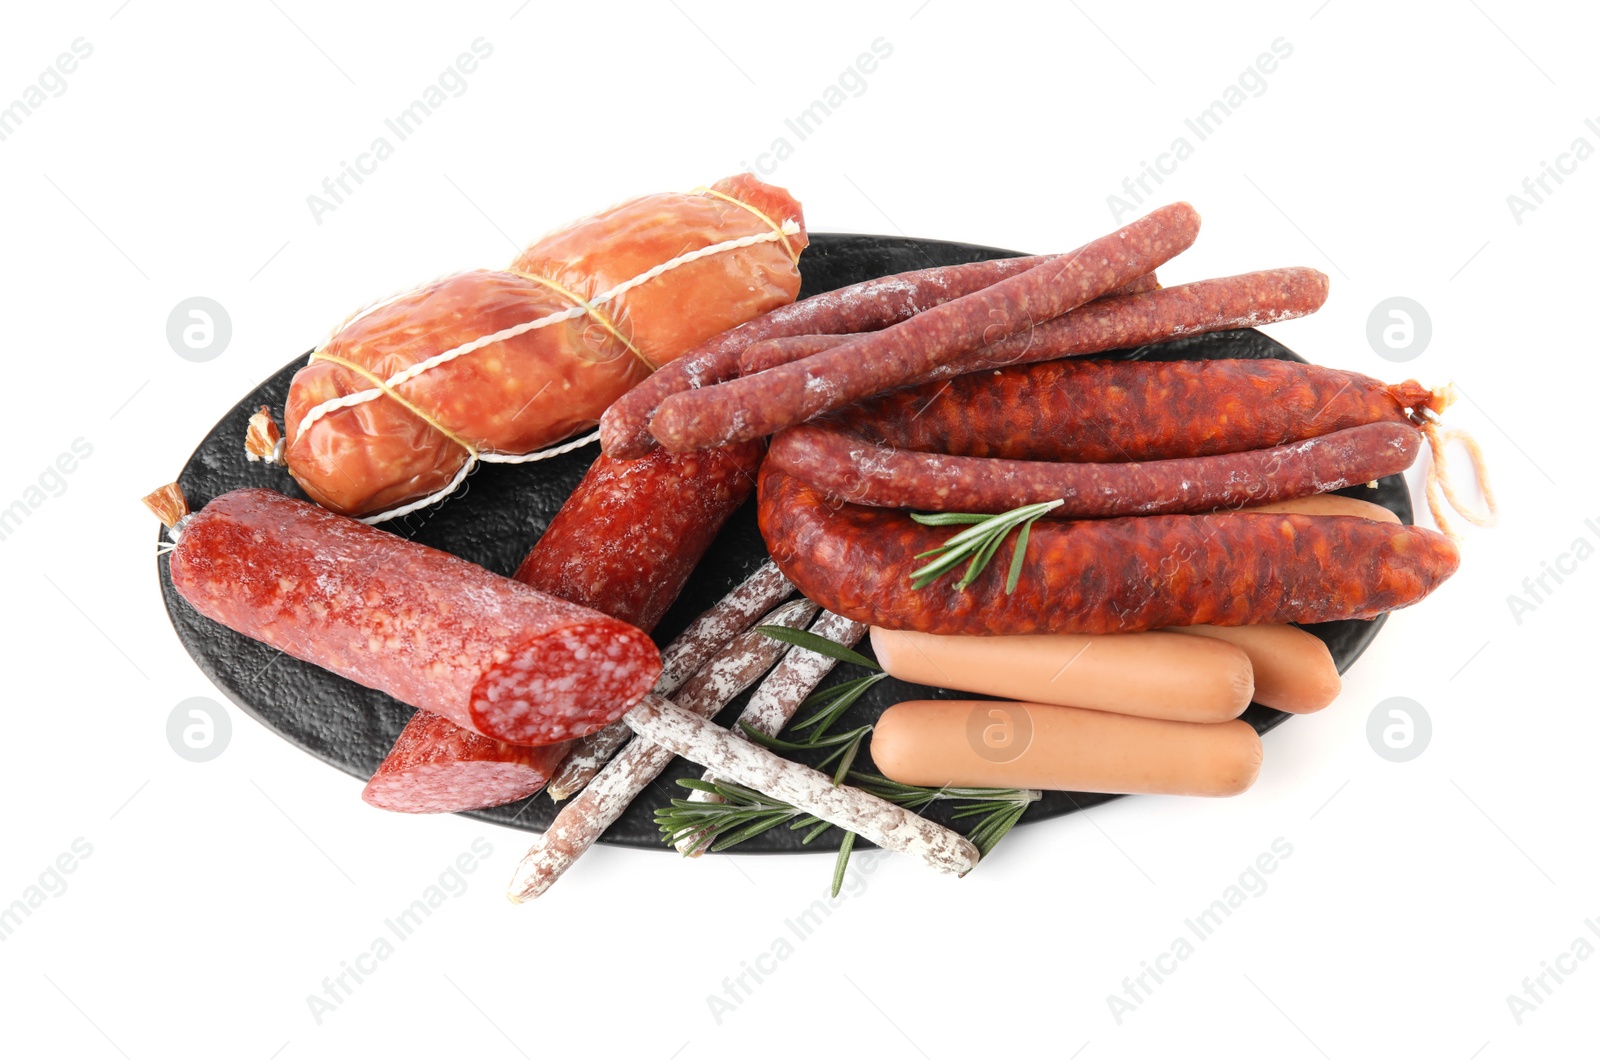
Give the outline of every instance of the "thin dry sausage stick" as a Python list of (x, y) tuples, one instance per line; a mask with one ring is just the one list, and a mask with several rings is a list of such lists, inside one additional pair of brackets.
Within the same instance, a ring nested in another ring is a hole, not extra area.
[[(771, 736), (776, 736), (789, 722), (800, 705), (816, 688), (837, 663), (832, 657), (794, 646), (762, 681), (741, 713), (730, 733), (737, 738), (744, 738), (742, 724)], [(866, 635), (868, 626), (823, 610), (812, 624), (810, 632), (850, 649)], [(682, 854), (699, 857), (708, 845), (694, 836), (686, 836), (674, 844)], [(690, 802), (720, 802), (722, 798), (702, 789), (693, 789), (687, 797)], [(708, 770), (702, 778), (709, 782), (717, 778)]]
[(1460, 554), (1451, 539), (1430, 530), (1357, 518), (1235, 512), (1068, 521), (1042, 519), (1034, 524), (1014, 593), (1005, 592), (1011, 550), (1007, 545), (964, 591), (949, 576), (914, 590), (912, 573), (927, 562), (917, 555), (939, 547), (951, 536), (948, 529), (920, 525), (901, 512), (837, 503), (766, 462), (758, 488), (760, 529), (773, 558), (802, 593), (833, 612), (876, 626), (941, 634), (1115, 633), (1194, 624), (1233, 625), (1365, 619), (1416, 603), (1456, 571)]
[(739, 377), (747, 376), (809, 357), (852, 341), (856, 336), (852, 334), (810, 334), (777, 337), (754, 342), (741, 353), (739, 359)]
[(882, 847), (917, 858), (928, 866), (946, 874), (963, 876), (976, 865), (980, 855), (972, 843), (952, 830), (847, 784), (836, 786), (828, 775), (781, 757), (736, 736), (707, 719), (659, 697), (647, 696), (625, 718), (634, 731), (669, 754), (678, 754), (738, 783), (780, 800)]
[[(792, 586), (770, 559), (705, 613), (698, 617), (662, 651), (662, 672), (653, 691), (670, 696), (737, 635), (744, 632), (761, 615), (775, 607), (793, 592)], [(593, 777), (632, 736), (630, 729), (618, 722), (571, 743), (569, 753), (545, 788), (552, 799), (559, 802), (585, 786)]]
[(1191, 245), (1199, 229), (1199, 216), (1186, 202), (1164, 207), (1111, 234), (1094, 241), (1069, 260), (1049, 262), (874, 333), (858, 336), (853, 342), (773, 370), (668, 397), (651, 420), (651, 431), (668, 450), (683, 451), (765, 436), (819, 414), (904, 383), (964, 354), (1067, 312), (1147, 273)]
[[(636, 739), (626, 746), (602, 768), (584, 789), (562, 808), (546, 831), (536, 839), (517, 869), (508, 894), (517, 903), (544, 893), (670, 764), (674, 754), (651, 743)], [(677, 703), (708, 718), (714, 715), (776, 662), (787, 646), (751, 629), (735, 639), (678, 691)], [(771, 612), (762, 623), (802, 628), (818, 609), (807, 600), (794, 600)]]
[(856, 333), (881, 329), (948, 301), (977, 291), (1053, 259), (1054, 255), (996, 259), (911, 271), (877, 278), (820, 294), (779, 308), (711, 338), (669, 362), (615, 401), (603, 414), (600, 422), (601, 446), (606, 453), (620, 459), (638, 458), (658, 445), (649, 430), (650, 417), (669, 394), (718, 384), (737, 376), (739, 355), (749, 344), (768, 338), (820, 333)]
[(1161, 289), (1161, 284), (1155, 272), (1151, 272), (1139, 277), (1120, 287), (1116, 288), (1104, 295), (1101, 299), (1145, 293)]
[[(936, 367), (912, 382), (923, 383), (978, 371), (1137, 347), (1220, 330), (1252, 327), (1306, 316), (1322, 308), (1328, 293), (1328, 278), (1317, 270), (1297, 267), (1269, 270), (1102, 298), (1073, 311)], [(810, 336), (768, 340), (754, 344), (741, 355), (741, 373), (750, 374), (806, 357), (850, 340), (851, 336)]]
[[(650, 417), (667, 394), (722, 382), (739, 375), (738, 356), (747, 345), (768, 338), (802, 339), (815, 332), (869, 332), (897, 323), (936, 305), (975, 291), (1061, 255), (1000, 259), (914, 271), (869, 280), (785, 306), (713, 338), (671, 362), (617, 400), (602, 417), (600, 430), (603, 451), (622, 460), (640, 457), (658, 445), (648, 428)], [(1160, 285), (1154, 273), (1148, 273), (1109, 293), (1106, 297), (1157, 290)]]
[(875, 445), (854, 431), (823, 419), (788, 428), (773, 439), (769, 461), (814, 488), (854, 504), (939, 512), (1002, 513), (1026, 505), (1059, 500), (1053, 518), (1076, 518), (1193, 513), (1306, 497), (1400, 473), (1411, 466), (1421, 448), (1421, 433), (1408, 424), (1372, 423), (1266, 449), (1189, 458), (1111, 463), (1088, 463), (1002, 459), (932, 454)]

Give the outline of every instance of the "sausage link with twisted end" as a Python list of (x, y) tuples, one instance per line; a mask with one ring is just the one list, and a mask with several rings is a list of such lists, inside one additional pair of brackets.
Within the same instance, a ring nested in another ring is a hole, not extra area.
[(968, 588), (957, 591), (950, 576), (913, 590), (911, 573), (927, 561), (916, 557), (945, 543), (949, 530), (917, 524), (907, 514), (834, 502), (768, 463), (764, 465), (758, 487), (760, 527), (774, 560), (801, 592), (832, 612), (876, 626), (941, 634), (1003, 635), (1052, 632), (1091, 633), (1131, 632), (1176, 625), (1235, 625), (1365, 619), (1418, 602), (1457, 570), (1460, 552), (1448, 538), (1434, 531), (1356, 518), (1240, 513), (1035, 522), (1014, 593), (1005, 593), (1009, 552), (1005, 547)]
[(832, 414), (868, 439), (902, 449), (1001, 459), (1111, 462), (1184, 458), (1263, 449), (1370, 423), (1424, 423), (1423, 410), (1439, 411), (1440, 397), (1413, 380), (1391, 385), (1358, 373), (1278, 359), (1228, 359), (1161, 362), (1068, 359), (995, 370), (879, 395)]
[(769, 459), (776, 466), (810, 486), (858, 505), (940, 512), (1002, 513), (1026, 505), (1061, 500), (1052, 514), (1056, 519), (1194, 513), (1311, 496), (1401, 472), (1412, 465), (1422, 444), (1419, 432), (1407, 424), (1373, 423), (1267, 449), (1190, 458), (1112, 463), (1047, 462), (931, 454), (876, 445), (840, 424), (818, 420), (792, 427), (773, 438)]
[[(1219, 330), (1253, 327), (1305, 316), (1320, 309), (1328, 295), (1328, 278), (1317, 270), (1297, 267), (1269, 270), (1163, 288), (1149, 288), (1105, 297), (1051, 320), (940, 365), (909, 382), (922, 383), (990, 369), (1131, 348)], [(810, 356), (851, 340), (849, 335), (774, 338), (751, 345), (741, 356), (741, 374), (751, 374)]]

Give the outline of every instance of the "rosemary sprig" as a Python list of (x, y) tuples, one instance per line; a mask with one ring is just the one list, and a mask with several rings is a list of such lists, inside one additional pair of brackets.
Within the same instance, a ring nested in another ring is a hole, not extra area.
[[(709, 842), (709, 850), (722, 851), (784, 823), (793, 831), (806, 830), (801, 843), (807, 845), (834, 826), (791, 805), (738, 784), (680, 778), (679, 786), (718, 795), (723, 802), (674, 799), (669, 807), (658, 809), (654, 818), (668, 845), (692, 838), (694, 848)], [(850, 772), (849, 779), (858, 787), (885, 800), (917, 811), (937, 801), (954, 800), (953, 819), (978, 818), (967, 839), (986, 857), (1042, 793), (1027, 789), (927, 788), (897, 783), (880, 775)], [(846, 832), (833, 871), (831, 896), (838, 895), (857, 835)]]
[(911, 518), (921, 525), (938, 526), (970, 524), (968, 529), (959, 532), (937, 547), (919, 554), (915, 558), (938, 557), (912, 573), (913, 588), (920, 590), (967, 560), (967, 568), (954, 587), (963, 591), (976, 581), (1012, 529), (1018, 530), (1004, 592), (1011, 594), (1017, 586), (1031, 526), (1036, 520), (1065, 502), (1061, 499), (1021, 507), (996, 515), (961, 513), (911, 514)]
[(824, 770), (834, 765), (834, 785), (841, 784), (857, 758), (861, 744), (873, 727), (867, 725), (830, 737), (826, 735), (831, 726), (873, 685), (888, 676), (874, 661), (837, 642), (810, 632), (781, 626), (760, 626), (758, 631), (770, 637), (837, 660), (877, 671), (866, 677), (845, 682), (814, 693), (800, 704), (799, 709), (820, 706), (815, 714), (788, 727), (796, 733), (812, 730), (801, 741), (785, 741), (761, 732), (742, 722), (741, 727), (747, 736), (755, 742), (774, 751), (805, 751), (828, 747), (837, 748), (818, 764)]
[(776, 625), (764, 625), (756, 627), (756, 631), (772, 639), (791, 644), (838, 661), (856, 664), (875, 670), (881, 669), (874, 661), (835, 641), (806, 630)]

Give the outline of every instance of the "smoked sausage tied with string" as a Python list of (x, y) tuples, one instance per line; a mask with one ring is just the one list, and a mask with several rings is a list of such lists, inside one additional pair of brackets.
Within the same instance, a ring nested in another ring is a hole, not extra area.
[(441, 496), (457, 486), (478, 460), (514, 462), (597, 424), (604, 408), (657, 368), (709, 337), (795, 299), (799, 289), (798, 257), (807, 242), (799, 203), (781, 189), (742, 174), (693, 193), (663, 193), (635, 199), (548, 235), (528, 248), (507, 270), (475, 270), (439, 279), (364, 310), (346, 321), (294, 377), (285, 409), (285, 463), (310, 498), (341, 514), (365, 516)]

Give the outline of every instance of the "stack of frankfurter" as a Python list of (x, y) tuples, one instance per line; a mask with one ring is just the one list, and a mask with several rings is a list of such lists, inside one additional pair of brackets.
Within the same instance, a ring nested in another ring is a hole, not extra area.
[[(1260, 768), (1261, 742), (1239, 715), (1251, 701), (1297, 714), (1326, 707), (1340, 686), (1328, 649), (1292, 624), (1372, 617), (1419, 601), (1457, 568), (1455, 544), (1371, 504), (1327, 494), (1409, 468), (1444, 398), (1422, 387), (1284, 361), (1105, 361), (1082, 356), (1306, 315), (1327, 299), (1327, 277), (1296, 267), (1163, 288), (1154, 272), (1195, 240), (1199, 216), (1176, 203), (1067, 254), (995, 260), (884, 277), (794, 303), (806, 243), (798, 202), (746, 176), (685, 196), (648, 196), (544, 238), (508, 269), (441, 280), (356, 315), (321, 348), (290, 390), (284, 445), (267, 409), (252, 428), (251, 455), (282, 460), (320, 506), (259, 489), (225, 494), (193, 513), (173, 487), (150, 499), (172, 530), (172, 583), (197, 610), (235, 629), (419, 708), (363, 793), (372, 805), (405, 812), (445, 812), (512, 803), (544, 788), (569, 801), (518, 870), (513, 898), (542, 894), (677, 754), (950, 873), (966, 872), (978, 855), (961, 836), (776, 755), (709, 720), (746, 687), (758, 686), (746, 716), (775, 735), (833, 664), (754, 632), (760, 624), (806, 627), (847, 647), (866, 637), (888, 673), (906, 680), (1000, 699), (902, 702), (878, 719), (870, 752), (884, 774), (905, 784), (1224, 795), (1244, 790)], [(449, 493), (480, 459), (519, 459), (596, 424), (604, 451), (510, 579), (366, 525)], [(771, 561), (663, 648), (648, 638), (729, 516), (754, 494)], [(951, 534), (914, 514), (999, 515), (1034, 504), (1050, 510), (966, 578), (917, 576)]]

